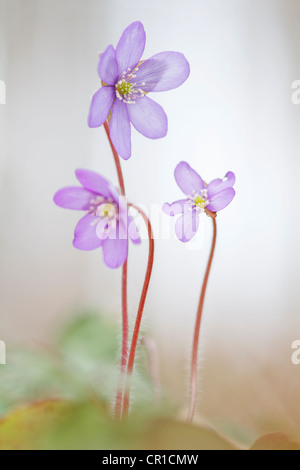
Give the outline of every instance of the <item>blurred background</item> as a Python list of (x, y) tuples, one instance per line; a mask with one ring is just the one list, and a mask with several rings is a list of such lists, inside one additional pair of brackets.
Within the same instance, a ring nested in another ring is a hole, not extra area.
[[(122, 31), (131, 21), (142, 20), (147, 34), (145, 58), (164, 50), (183, 51), (191, 65), (191, 77), (180, 89), (152, 96), (167, 110), (170, 131), (164, 140), (150, 141), (133, 131), (133, 151), (131, 160), (122, 163), (129, 200), (148, 207), (181, 198), (173, 177), (174, 167), (185, 159), (208, 181), (231, 170), (237, 174), (236, 200), (218, 216), (218, 244), (206, 300), (201, 341), (199, 415), (220, 427), (246, 428), (250, 435), (279, 428), (299, 434), (300, 416), (300, 368), (291, 363), (292, 342), (300, 338), (299, 249), (298, 245), (300, 224), (297, 210), (300, 136), (299, 130), (300, 106), (292, 103), (292, 83), (300, 78), (300, 0), (160, 0), (126, 2), (118, 0), (0, 0), (0, 77), (7, 85), (7, 105), (0, 105), (0, 198), (1, 220), (0, 243), (0, 337), (8, 346), (48, 344), (59, 325), (81, 309), (93, 308), (120, 323), (120, 271), (111, 271), (103, 264), (101, 251), (85, 253), (72, 248), (73, 230), (79, 214), (58, 209), (51, 199), (58, 188), (75, 184), (74, 169), (82, 167), (98, 171), (116, 183), (117, 179), (113, 161), (103, 128), (92, 130), (86, 125), (91, 96), (100, 87), (97, 72), (98, 55), (109, 43), (116, 45)], [(211, 241), (211, 221), (202, 216), (201, 232), (191, 246), (160, 238), (159, 224), (155, 223), (156, 258), (143, 329), (156, 340), (160, 354), (163, 385), (176, 402), (185, 404), (188, 364), (199, 292)], [(129, 263), (129, 303), (132, 322), (137, 308), (147, 259), (147, 241), (142, 247), (131, 247)]]

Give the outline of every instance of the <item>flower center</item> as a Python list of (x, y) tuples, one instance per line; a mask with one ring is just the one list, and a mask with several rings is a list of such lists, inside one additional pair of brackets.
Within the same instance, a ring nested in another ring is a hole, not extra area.
[(116, 86), (116, 91), (117, 91), (123, 96), (128, 95), (132, 89), (132, 85), (131, 83), (124, 80), (121, 81), (120, 80)]
[(109, 233), (114, 233), (116, 229), (119, 218), (119, 209), (117, 204), (111, 199), (107, 199), (104, 197), (99, 195), (95, 195), (90, 201), (90, 205), (88, 213), (93, 216), (92, 220), (90, 224), (93, 227), (98, 227), (96, 229), (98, 238), (105, 240)]
[(108, 202), (107, 202), (98, 206), (96, 210), (96, 216), (100, 217), (101, 218), (106, 219), (109, 221), (116, 219), (117, 213), (116, 207), (115, 204)]
[(138, 85), (135, 81), (134, 83), (133, 80), (137, 76), (133, 73), (139, 70), (136, 68), (132, 73), (129, 68), (127, 72), (123, 72), (120, 77), (118, 82), (116, 83), (115, 88), (116, 97), (121, 101), (127, 104), (135, 104), (137, 98), (142, 98), (147, 93), (141, 88), (146, 85), (145, 82)]
[(191, 202), (196, 209), (196, 210), (200, 212), (204, 212), (205, 209), (209, 202), (207, 195), (207, 191), (208, 190), (204, 189), (200, 191), (200, 195), (199, 193), (197, 193), (193, 196), (190, 197)]
[(117, 206), (112, 200), (108, 200), (103, 197), (99, 195), (90, 200), (89, 214), (95, 216), (95, 220), (92, 223), (92, 225), (97, 225), (99, 221), (98, 217), (105, 222), (107, 230), (111, 227), (113, 227), (118, 219), (119, 215)]

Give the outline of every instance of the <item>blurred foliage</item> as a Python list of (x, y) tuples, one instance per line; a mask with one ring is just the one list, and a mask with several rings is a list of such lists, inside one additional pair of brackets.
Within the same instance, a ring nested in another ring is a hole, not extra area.
[(31, 450), (39, 448), (38, 442), (42, 435), (47, 432), (47, 430), (58, 418), (63, 412), (67, 405), (62, 402), (51, 401), (45, 402), (18, 409), (10, 414), (0, 422), (0, 450)]
[(72, 322), (67, 324), (54, 343), (53, 347), (45, 347), (41, 346), (38, 350), (26, 348), (13, 350), (8, 352), (9, 362), (7, 366), (0, 368), (0, 414), (6, 412), (12, 407), (23, 403), (52, 398), (83, 399), (89, 396), (94, 395), (106, 398), (110, 396), (117, 384), (118, 333), (116, 328), (100, 316), (93, 314), (78, 315)]
[(288, 437), (285, 433), (276, 432), (267, 434), (259, 438), (253, 445), (250, 450), (300, 450), (300, 445), (295, 442)]
[(139, 413), (122, 422), (111, 417), (107, 411), (105, 404), (100, 402), (92, 402), (77, 404), (51, 401), (37, 404), (17, 410), (0, 423), (0, 450), (126, 450), (154, 450), (158, 449), (169, 450), (181, 449), (190, 450), (196, 449), (203, 450), (238, 450), (238, 448), (212, 430), (184, 424), (167, 419), (151, 418), (143, 413)]
[[(99, 315), (91, 313), (86, 313), (77, 316), (63, 328), (52, 347), (40, 345), (38, 349), (25, 348), (8, 351), (9, 361), (8, 365), (0, 367), (0, 416), (16, 406), (42, 400), (59, 398), (82, 401), (94, 397), (108, 401), (114, 396), (119, 381), (119, 340), (120, 335), (116, 326)], [(134, 382), (135, 401), (153, 402), (154, 390), (146, 373), (136, 375)], [(141, 364), (145, 361), (144, 355), (140, 353), (137, 362)], [(144, 367), (139, 367), (143, 371), (148, 369)]]
[[(56, 339), (51, 347), (41, 347), (37, 350), (26, 348), (9, 351), (9, 365), (0, 368), (0, 431), (0, 450), (42, 449), (69, 450), (116, 450), (120, 449), (169, 450), (183, 449), (200, 450), (240, 450), (244, 447), (232, 442), (207, 426), (193, 426), (185, 424), (174, 418), (175, 411), (164, 398), (159, 405), (155, 405), (154, 388), (146, 372), (135, 374), (133, 382), (134, 412), (123, 422), (112, 417), (111, 405), (118, 386), (119, 374), (119, 333), (115, 326), (100, 316), (90, 313), (78, 316), (65, 326)], [(269, 449), (300, 449), (285, 434), (276, 433), (261, 437), (253, 446), (252, 450)], [(147, 371), (147, 364), (145, 352), (141, 346), (138, 356), (138, 370)], [(233, 433), (229, 426), (228, 432), (232, 437)], [(238, 442), (244, 441), (236, 435)]]
[[(62, 402), (64, 401), (46, 401), (16, 410), (0, 423), (0, 450), (164, 450), (244, 450), (244, 448), (226, 439), (210, 428), (184, 424), (168, 418), (150, 417), (142, 412), (134, 414), (122, 422), (111, 417), (104, 402), (92, 401), (81, 403)], [(254, 444), (250, 450), (300, 450), (299, 446), (282, 433), (274, 433), (262, 437)]]

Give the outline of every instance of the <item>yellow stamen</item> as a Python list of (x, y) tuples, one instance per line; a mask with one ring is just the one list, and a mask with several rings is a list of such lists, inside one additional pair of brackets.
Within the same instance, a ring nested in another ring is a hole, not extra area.
[(206, 199), (199, 195), (194, 198), (195, 205), (201, 207), (205, 204), (206, 200)]
[(116, 89), (121, 95), (125, 96), (129, 94), (132, 88), (132, 84), (129, 82), (125, 81), (121, 81), (117, 84)]

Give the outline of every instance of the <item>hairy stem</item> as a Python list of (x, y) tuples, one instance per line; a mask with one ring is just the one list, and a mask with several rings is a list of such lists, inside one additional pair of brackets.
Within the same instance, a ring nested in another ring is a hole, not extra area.
[[(127, 259), (122, 268), (122, 342), (121, 365), (121, 376), (125, 375), (127, 362), (128, 352), (128, 314), (127, 291), (127, 282), (128, 264)], [(120, 188), (122, 196), (126, 196), (125, 188), (124, 179), (119, 156), (115, 149), (110, 137), (109, 125), (107, 121), (103, 124), (112, 150), (115, 163), (119, 181)], [(123, 395), (122, 387), (121, 386), (117, 393), (115, 409), (116, 415), (120, 415), (121, 411)]]
[(124, 396), (123, 405), (123, 416), (127, 416), (128, 414), (130, 399), (130, 383), (134, 365), (139, 335), (144, 309), (146, 299), (150, 282), (153, 267), (154, 257), (154, 239), (151, 224), (146, 214), (138, 207), (132, 204), (128, 205), (136, 210), (137, 210), (142, 217), (147, 227), (148, 232), (149, 246), (148, 263), (142, 292), (139, 305), (130, 349), (127, 368), (127, 372)]
[(192, 423), (195, 411), (196, 400), (197, 390), (197, 364), (199, 344), (200, 330), (201, 323), (204, 303), (207, 286), (215, 250), (217, 234), (217, 230), (216, 219), (212, 216), (213, 228), (213, 237), (210, 255), (202, 287), (198, 309), (197, 313), (193, 344), (192, 357), (191, 367), (190, 388), (190, 402), (188, 418), (188, 422)]
[(125, 190), (124, 178), (123, 175), (119, 156), (115, 149), (113, 144), (111, 140), (109, 126), (108, 122), (107, 121), (104, 123), (104, 127), (110, 144), (114, 158), (116, 166), (119, 181), (121, 192), (121, 193), (124, 197), (126, 195)]

